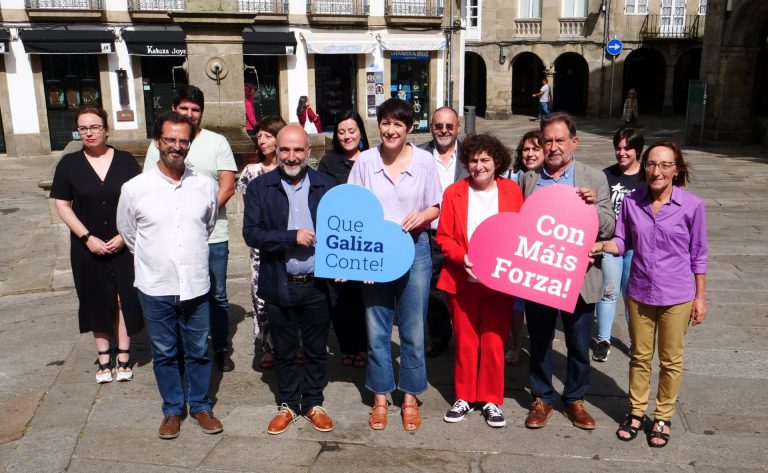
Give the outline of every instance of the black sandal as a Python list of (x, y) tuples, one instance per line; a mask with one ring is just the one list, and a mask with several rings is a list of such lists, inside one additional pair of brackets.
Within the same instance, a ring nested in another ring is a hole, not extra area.
[[(116, 348), (115, 351), (116, 376), (116, 380), (119, 382), (129, 381), (133, 379), (133, 374), (131, 366), (130, 353), (130, 349), (124, 349)], [(125, 361), (121, 361), (117, 358), (119, 354), (129, 354), (129, 358)]]
[[(620, 424), (618, 429), (616, 432), (616, 436), (621, 440), (627, 442), (635, 439), (637, 436), (639, 430), (644, 428), (647, 418), (644, 414), (641, 418), (641, 416), (631, 415), (633, 414), (628, 414), (625, 418)], [(632, 422), (636, 420), (640, 422), (640, 425), (637, 427), (632, 426)], [(625, 433), (629, 434), (629, 437), (622, 437), (619, 433)]]
[[(666, 446), (669, 442), (670, 438), (670, 433), (663, 433), (664, 426), (671, 427), (671, 422), (668, 420), (658, 420), (654, 419), (653, 423), (653, 427), (647, 438), (648, 445), (652, 448), (662, 448)], [(665, 442), (661, 444), (656, 444), (652, 443), (652, 439), (660, 439)]]
[[(112, 359), (113, 351), (111, 349), (104, 351), (97, 351), (98, 355), (96, 360), (94, 364), (98, 365), (98, 370), (102, 374), (96, 373), (96, 380), (97, 384), (109, 383), (109, 382), (113, 381), (112, 374)], [(105, 363), (101, 363), (98, 356), (102, 356), (103, 355), (108, 355), (110, 356), (109, 360)]]

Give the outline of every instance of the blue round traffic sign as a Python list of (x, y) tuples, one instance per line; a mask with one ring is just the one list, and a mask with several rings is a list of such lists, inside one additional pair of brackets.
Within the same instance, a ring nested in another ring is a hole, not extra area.
[(618, 56), (622, 52), (623, 48), (623, 44), (618, 38), (610, 39), (606, 45), (606, 49), (607, 53), (613, 56)]

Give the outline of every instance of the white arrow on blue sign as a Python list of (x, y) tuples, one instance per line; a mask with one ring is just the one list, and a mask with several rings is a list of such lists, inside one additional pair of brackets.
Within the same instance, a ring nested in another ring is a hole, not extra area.
[(623, 43), (617, 38), (613, 38), (607, 43), (606, 48), (607, 53), (613, 56), (618, 56), (622, 52), (623, 48)]

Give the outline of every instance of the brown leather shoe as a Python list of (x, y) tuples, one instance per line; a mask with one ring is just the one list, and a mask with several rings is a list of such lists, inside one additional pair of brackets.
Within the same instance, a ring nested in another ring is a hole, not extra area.
[(297, 417), (294, 411), (285, 404), (282, 404), (279, 408), (278, 414), (270, 421), (267, 431), (270, 434), (275, 435), (283, 433), (290, 425), (296, 421)]
[(168, 415), (163, 418), (163, 420), (159, 429), (159, 437), (162, 439), (173, 439), (178, 437), (180, 432), (180, 427), (181, 419), (179, 415)]
[(546, 426), (548, 420), (552, 413), (553, 406), (545, 402), (540, 398), (535, 398), (527, 415), (525, 423), (526, 427), (533, 429), (541, 428)]
[(333, 423), (327, 411), (323, 407), (319, 406), (315, 406), (308, 411), (305, 416), (312, 424), (315, 429), (322, 432), (327, 432), (333, 430)]
[(194, 416), (203, 431), (208, 434), (215, 434), (219, 433), (223, 431), (223, 426), (220, 420), (214, 416), (213, 411), (201, 411)]
[(587, 430), (595, 430), (596, 424), (594, 420), (584, 407), (582, 400), (576, 401), (565, 409), (565, 415), (572, 421), (573, 425), (579, 428)]

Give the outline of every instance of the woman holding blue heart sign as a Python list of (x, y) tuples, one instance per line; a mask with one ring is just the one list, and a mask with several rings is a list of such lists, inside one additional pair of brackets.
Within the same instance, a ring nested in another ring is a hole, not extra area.
[[(424, 342), (424, 331), (431, 276), (431, 258), (427, 230), (431, 222), (438, 217), (442, 193), (436, 168), (431, 154), (408, 143), (407, 134), (413, 130), (413, 109), (409, 103), (393, 97), (377, 108), (377, 119), (382, 145), (361, 153), (351, 171), (348, 183), (362, 186), (373, 192), (382, 205), (385, 219), (401, 225), (403, 230), (410, 233), (415, 245), (415, 256), (410, 270), (398, 279), (387, 283), (365, 284), (363, 288), (368, 339), (368, 363), (366, 375), (366, 387), (374, 393), (374, 404), (369, 420), (372, 430), (383, 430), (387, 423), (388, 402), (386, 395), (396, 389), (404, 393), (401, 415), (404, 429), (412, 432), (420, 428), (421, 420), (416, 396), (427, 390), (427, 381)], [(396, 385), (392, 363), (391, 338), (395, 316), (397, 317), (400, 341), (400, 362), (399, 379)]]
[(518, 212), (523, 204), (522, 192), (515, 182), (500, 176), (511, 164), (511, 153), (496, 137), (486, 134), (472, 135), (462, 142), (458, 159), (468, 170), (470, 176), (446, 188), (436, 239), (446, 258), (436, 287), (447, 293), (452, 317), (456, 349), (454, 380), (456, 401), (443, 418), (448, 423), (459, 422), (477, 406), (481, 409), (488, 425), (496, 428), (505, 426), (506, 422), (500, 407), (504, 399), (504, 344), (512, 323), (513, 296), (490, 289), (479, 283), (472, 270), (472, 265), (467, 256), (470, 238), (477, 227), (487, 218), (500, 212)]

